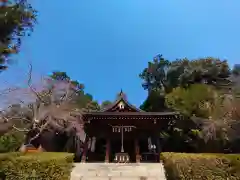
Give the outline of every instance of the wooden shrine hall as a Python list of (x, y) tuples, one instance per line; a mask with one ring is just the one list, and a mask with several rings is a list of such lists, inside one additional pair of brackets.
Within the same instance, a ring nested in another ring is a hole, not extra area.
[(96, 112), (89, 112), (84, 114), (84, 128), (87, 135), (85, 140), (82, 158), (81, 162), (116, 162), (120, 163), (135, 162), (159, 162), (159, 155), (161, 151), (160, 134), (162, 128), (166, 127), (168, 122), (171, 120), (177, 119), (180, 117), (178, 113), (174, 112), (146, 112), (137, 108), (128, 102), (125, 94), (121, 91), (116, 99), (113, 103), (101, 110)]

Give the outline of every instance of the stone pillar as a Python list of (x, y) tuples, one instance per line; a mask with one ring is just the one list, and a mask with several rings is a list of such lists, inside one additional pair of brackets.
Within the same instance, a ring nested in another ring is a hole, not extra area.
[(88, 149), (88, 145), (89, 141), (88, 143), (88, 138), (86, 138), (84, 143), (83, 152), (81, 160), (82, 163), (86, 162), (87, 154)]
[(109, 163), (110, 157), (109, 158), (110, 154), (110, 141), (109, 137), (106, 141), (106, 148), (105, 159), (105, 163)]
[(138, 139), (135, 139), (135, 147), (136, 159), (136, 163), (140, 163), (141, 156), (140, 155), (140, 151)]

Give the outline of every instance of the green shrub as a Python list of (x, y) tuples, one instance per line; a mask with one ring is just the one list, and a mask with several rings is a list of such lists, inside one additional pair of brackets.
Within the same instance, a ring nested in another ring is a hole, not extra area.
[(71, 171), (73, 166), (73, 154), (65, 153), (57, 153), (42, 152), (38, 153), (28, 153), (24, 154), (20, 153), (12, 153), (0, 154), (0, 171), (4, 172), (7, 180), (22, 180), (26, 179), (39, 180), (69, 180)]
[(11, 131), (1, 136), (0, 137), (0, 153), (13, 152), (19, 149), (24, 140), (24, 134), (21, 132)]
[(240, 155), (228, 154), (230, 155), (222, 154), (198, 154), (176, 153), (162, 153), (161, 156), (164, 164), (165, 172), (167, 180), (240, 180)]

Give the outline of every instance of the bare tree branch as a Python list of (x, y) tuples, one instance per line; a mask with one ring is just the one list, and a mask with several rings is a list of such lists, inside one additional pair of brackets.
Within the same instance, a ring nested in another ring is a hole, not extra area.
[(39, 100), (43, 102), (42, 98), (40, 96), (32, 86), (31, 82), (32, 84), (32, 73), (33, 67), (32, 69), (32, 64), (30, 64), (30, 66), (29, 70), (27, 83), (29, 88), (31, 91), (38, 99)]
[(20, 132), (29, 132), (29, 129), (22, 128), (24, 129), (15, 127), (15, 125), (11, 126), (14, 127), (12, 128)]

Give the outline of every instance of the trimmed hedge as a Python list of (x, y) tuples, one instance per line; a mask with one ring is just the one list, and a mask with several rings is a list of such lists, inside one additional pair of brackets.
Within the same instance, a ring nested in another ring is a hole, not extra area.
[(39, 180), (69, 180), (70, 178), (71, 171), (73, 167), (73, 154), (65, 153), (58, 153), (42, 152), (37, 153), (28, 153), (24, 154), (20, 153), (8, 153), (0, 154), (0, 172), (6, 175), (6, 180), (22, 180), (26, 179)]
[(165, 172), (167, 180), (240, 180), (240, 155), (230, 154), (199, 154), (177, 153), (162, 153), (161, 156), (164, 164)]

